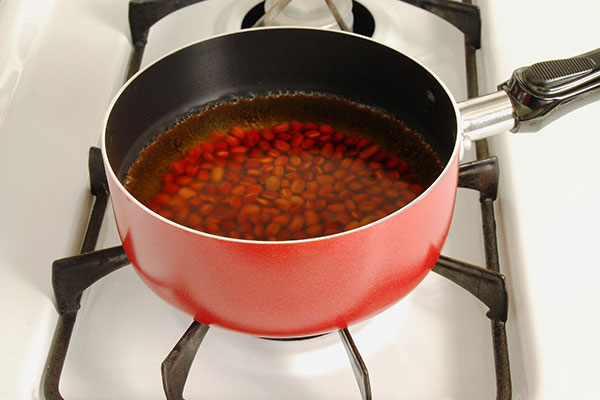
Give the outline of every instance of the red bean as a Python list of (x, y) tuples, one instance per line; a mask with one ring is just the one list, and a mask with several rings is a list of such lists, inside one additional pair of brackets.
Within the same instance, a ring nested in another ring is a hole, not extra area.
[(163, 175), (163, 179), (162, 179), (164, 183), (172, 183), (174, 180), (174, 175), (172, 174), (173, 173), (167, 172)]
[(292, 181), (293, 180), (299, 179), (303, 176), (301, 174), (296, 171), (293, 171), (285, 173), (285, 178)]
[(371, 140), (367, 138), (362, 138), (357, 142), (355, 146), (357, 149), (361, 149), (366, 147), (370, 145), (371, 144)]
[(255, 157), (253, 153), (252, 152), (257, 151), (266, 151), (271, 148), (271, 144), (268, 142), (264, 140), (260, 140), (258, 144), (258, 148), (253, 149), (251, 153), (250, 155), (251, 157)]
[(258, 184), (251, 184), (246, 187), (246, 193), (261, 193), (264, 189), (262, 185)]
[(320, 136), (321, 134), (322, 133), (318, 130), (307, 130), (304, 135), (305, 137), (310, 139), (314, 139)]
[(204, 142), (203, 144), (202, 142), (201, 148), (203, 153), (211, 153), (215, 150), (214, 145), (212, 142)]
[(154, 197), (154, 201), (158, 203), (159, 205), (163, 206), (169, 203), (172, 197), (165, 193), (160, 193)]
[(273, 144), (275, 148), (281, 152), (286, 152), (290, 150), (291, 149), (291, 145), (288, 143), (282, 140), (278, 139), (276, 139)]
[(317, 138), (318, 142), (322, 144), (330, 141), (331, 139), (331, 135), (322, 133), (321, 136), (320, 136)]
[(404, 161), (400, 161), (396, 168), (397, 168), (398, 172), (402, 174), (406, 173), (408, 169), (408, 164)]
[(279, 193), (280, 193), (281, 198), (285, 199), (289, 199), (293, 197), (293, 195), (292, 191), (288, 188), (282, 188)]
[[(267, 154), (272, 155), (270, 156), (276, 157), (280, 155), (281, 155), (281, 153), (278, 149), (274, 148), (270, 148), (267, 150)], [(286, 142), (281, 142), (284, 143)]]
[(410, 202), (419, 196), (415, 193), (411, 191), (403, 191), (401, 194), (402, 199), (404, 202), (401, 206)]
[(286, 155), (281, 155), (275, 159), (274, 164), (274, 165), (279, 166), (284, 166), (288, 163), (289, 159)]
[(309, 139), (304, 140), (302, 143), (302, 149), (306, 150), (311, 149), (314, 145), (314, 140), (309, 138)]
[(186, 176), (179, 176), (174, 179), (174, 182), (181, 186), (183, 186), (191, 184), (193, 180), (193, 177), (185, 175)]
[(335, 178), (331, 175), (323, 175), (325, 174), (317, 176), (316, 180), (318, 184), (323, 185), (329, 185), (334, 183), (335, 182)]
[(361, 159), (368, 159), (374, 155), (379, 151), (379, 146), (377, 145), (372, 145), (361, 151), (357, 156)]
[(288, 225), (290, 222), (292, 217), (288, 214), (281, 214), (274, 217), (273, 216), (272, 222), (276, 223), (277, 224), (281, 227), (283, 225)]
[(225, 182), (223, 182), (218, 188), (218, 193), (225, 196), (231, 193), (233, 187), (231, 183), (227, 181)]
[(280, 166), (275, 166), (273, 170), (272, 171), (273, 175), (277, 176), (277, 177), (281, 178), (284, 176), (285, 172), (284, 167)]
[(287, 229), (292, 233), (296, 232), (303, 228), (304, 224), (304, 217), (301, 215), (294, 215), (289, 224)]
[(255, 176), (259, 176), (262, 175), (262, 171), (261, 170), (256, 168), (251, 168), (253, 169), (247, 169), (246, 173), (249, 175)]
[(173, 173), (177, 175), (181, 175), (184, 174), (185, 170), (185, 164), (181, 161), (176, 162), (172, 163), (170, 168)]
[(294, 166), (299, 167), (301, 164), (302, 166), (302, 159), (300, 157), (296, 156), (292, 156), (290, 159), (290, 163)]
[(272, 131), (275, 133), (281, 133), (286, 132), (290, 129), (290, 125), (287, 123), (281, 123), (283, 124), (275, 125), (272, 129)]
[(292, 138), (290, 141), (290, 145), (295, 148), (300, 147), (301, 147), (301, 145), (304, 140), (304, 135), (303, 135), (300, 133), (296, 133)]
[(241, 154), (245, 154), (248, 152), (248, 148), (244, 146), (239, 145), (237, 146), (232, 146), (230, 150), (230, 152), (232, 155)]
[(198, 158), (201, 154), (202, 152), (202, 148), (200, 147), (194, 147), (188, 151), (188, 155), (194, 158)]
[(286, 133), (281, 133), (277, 135), (277, 139), (283, 141), (289, 142), (291, 140), (292, 136)]
[(210, 137), (213, 142), (215, 142), (221, 140), (226, 136), (223, 132), (219, 131), (215, 131), (211, 133)]
[(255, 130), (248, 130), (246, 133), (246, 139), (252, 142), (253, 143), (258, 143), (260, 140), (260, 134)]
[(282, 198), (278, 198), (274, 200), (274, 205), (284, 211), (287, 211), (292, 208), (292, 203), (287, 199)]
[(280, 178), (274, 175), (267, 177), (265, 181), (265, 188), (270, 191), (278, 191), (280, 187)]
[(343, 132), (336, 132), (332, 137), (332, 141), (335, 143), (340, 143), (344, 141), (345, 136)]
[(345, 139), (343, 143), (347, 146), (350, 147), (355, 145), (359, 142), (360, 138), (361, 137), (355, 136), (350, 136)]
[(170, 194), (174, 194), (175, 193), (179, 190), (180, 186), (174, 183), (168, 183), (163, 186), (163, 192)]
[(333, 154), (334, 148), (333, 143), (329, 142), (328, 141), (321, 149), (321, 153), (324, 157), (331, 158), (332, 154)]
[(238, 196), (234, 196), (229, 200), (229, 204), (230, 206), (233, 210), (237, 210), (241, 208), (243, 203), (241, 198)]
[(314, 224), (316, 225), (312, 225), (306, 228), (306, 231), (307, 235), (312, 236), (317, 236), (322, 233), (323, 229), (323, 226), (319, 224)]
[(264, 129), (260, 132), (260, 136), (265, 140), (268, 141), (272, 141), (275, 137), (275, 135), (272, 130), (268, 129)]
[(324, 124), (319, 127), (320, 132), (324, 134), (333, 134), (334, 132), (333, 128), (330, 125)]
[(191, 164), (193, 165), (187, 165), (185, 168), (185, 174), (191, 177), (195, 176), (197, 173), (200, 167), (196, 164)]
[(415, 183), (410, 185), (409, 188), (413, 193), (418, 194), (422, 193), (423, 191), (423, 187), (420, 185)]
[(342, 181), (336, 181), (333, 185), (333, 190), (336, 192), (341, 193), (344, 189), (346, 187), (346, 183)]
[(240, 140), (241, 140), (245, 139), (246, 135), (246, 133), (242, 128), (238, 126), (233, 126), (230, 131), (231, 135), (235, 137)]
[(220, 182), (223, 177), (225, 172), (224, 168), (218, 166), (212, 169), (210, 176), (212, 182)]
[(259, 212), (260, 212), (260, 208), (258, 205), (252, 204), (246, 204), (241, 208), (240, 213), (245, 214), (255, 214)]
[(345, 206), (343, 203), (333, 203), (328, 205), (327, 204), (327, 209), (331, 211), (336, 212), (344, 211), (346, 207)]

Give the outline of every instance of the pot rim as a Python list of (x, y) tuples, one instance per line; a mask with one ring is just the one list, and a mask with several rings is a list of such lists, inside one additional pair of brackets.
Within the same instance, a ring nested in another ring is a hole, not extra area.
[[(264, 245), (277, 245), (298, 244), (328, 240), (351, 234), (357, 231), (369, 228), (404, 212), (418, 203), (430, 193), (444, 178), (453, 167), (457, 158), (460, 158), (460, 151), (462, 144), (462, 132), (460, 111), (456, 101), (447, 86), (437, 75), (421, 62), (385, 44), (352, 32), (336, 31), (311, 27), (297, 27), (276, 26), (268, 27), (251, 28), (233, 32), (224, 33), (208, 37), (180, 47), (164, 55), (138, 71), (123, 84), (114, 96), (108, 107), (103, 121), (101, 141), (101, 153), (107, 176), (126, 197), (130, 201), (153, 217), (178, 229), (203, 237), (237, 243)], [(421, 67), (433, 77), (443, 89), (450, 100), (455, 114), (456, 137), (451, 156), (441, 172), (434, 181), (417, 197), (409, 203), (384, 217), (365, 225), (350, 230), (328, 235), (296, 240), (269, 241), (241, 239), (215, 235), (184, 226), (162, 216), (150, 209), (134, 197), (123, 185), (116, 175), (109, 160), (106, 148), (107, 126), (112, 110), (124, 91), (140, 76), (155, 65), (174, 54), (186, 48), (191, 47), (203, 42), (226, 36), (242, 35), (248, 32), (261, 31), (269, 31), (278, 30), (318, 31), (335, 35), (349, 35), (363, 40), (367, 40), (403, 55)]]

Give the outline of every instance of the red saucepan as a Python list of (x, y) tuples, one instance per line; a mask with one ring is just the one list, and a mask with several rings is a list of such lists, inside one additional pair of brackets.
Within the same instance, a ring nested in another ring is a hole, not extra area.
[[(212, 38), (172, 53), (137, 74), (119, 91), (108, 113), (102, 147), (119, 234), (128, 258), (146, 284), (165, 300), (192, 315), (198, 321), (256, 335), (274, 337), (304, 336), (343, 328), (382, 311), (406, 295), (426, 276), (440, 255), (451, 221), (457, 185), (458, 162), (464, 143), (492, 133), (523, 128), (537, 129), (579, 100), (592, 99), (588, 94), (599, 85), (600, 51), (571, 59), (545, 62), (517, 71), (499, 92), (457, 105), (443, 83), (421, 64), (388, 47), (358, 35), (321, 30), (280, 28), (244, 31)], [(431, 185), (410, 204), (380, 220), (346, 232), (311, 239), (273, 242), (235, 239), (200, 232), (174, 223), (150, 210), (128, 192), (123, 183), (130, 165), (154, 138), (176, 120), (202, 105), (262, 93), (292, 93), (297, 91), (325, 93), (384, 110), (416, 129), (439, 156), (444, 168)]]

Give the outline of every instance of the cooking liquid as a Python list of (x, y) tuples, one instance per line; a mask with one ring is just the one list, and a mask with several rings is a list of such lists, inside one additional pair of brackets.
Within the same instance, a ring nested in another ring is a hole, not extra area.
[[(431, 177), (420, 176), (403, 158), (388, 152), (370, 138), (337, 130), (327, 123), (279, 121), (274, 125), (246, 128), (234, 126), (227, 131), (219, 130), (213, 132), (170, 163), (162, 175), (159, 191), (141, 201), (150, 209), (166, 218), (185, 226), (215, 235), (251, 240), (296, 240), (334, 234), (363, 226), (386, 216), (405, 206), (421, 194)], [(419, 157), (435, 157), (423, 142), (423, 150)], [(441, 165), (430, 160), (428, 165), (437, 165), (435, 176), (441, 171)], [(130, 178), (135, 175), (135, 164), (130, 173)], [(175, 126), (180, 130), (187, 120)]]

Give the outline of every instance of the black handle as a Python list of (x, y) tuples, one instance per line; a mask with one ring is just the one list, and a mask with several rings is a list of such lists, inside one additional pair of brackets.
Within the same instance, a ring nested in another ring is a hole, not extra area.
[(572, 110), (593, 101), (600, 99), (600, 48), (572, 58), (540, 62), (527, 67), (518, 68), (509, 80), (500, 85), (499, 88), (507, 92), (512, 101), (517, 122), (513, 132), (533, 132), (537, 131), (547, 124)]

